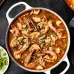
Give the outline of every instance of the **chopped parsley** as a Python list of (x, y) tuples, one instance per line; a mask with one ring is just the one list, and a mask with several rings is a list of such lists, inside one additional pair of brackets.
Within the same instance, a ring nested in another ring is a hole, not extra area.
[(41, 31), (40, 34), (40, 36), (43, 36), (44, 35)]
[(0, 70), (3, 71), (5, 70), (5, 68), (8, 64), (8, 60), (6, 52), (3, 51), (3, 49), (0, 49)]

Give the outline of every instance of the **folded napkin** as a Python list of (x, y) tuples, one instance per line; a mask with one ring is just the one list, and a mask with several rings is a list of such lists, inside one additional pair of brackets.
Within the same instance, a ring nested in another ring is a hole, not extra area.
[(74, 27), (74, 17), (73, 17), (69, 24), (70, 27)]

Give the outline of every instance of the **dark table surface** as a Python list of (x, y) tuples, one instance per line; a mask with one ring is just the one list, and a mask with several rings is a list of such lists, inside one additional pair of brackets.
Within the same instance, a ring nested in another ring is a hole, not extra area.
[[(74, 56), (73, 58), (74, 54), (74, 47), (73, 46), (74, 42), (73, 37), (74, 39), (74, 31), (73, 33), (74, 29), (74, 28), (69, 27), (69, 26), (70, 25), (68, 25), (70, 21), (74, 15), (74, 12), (66, 6), (66, 5), (63, 0), (5, 0), (5, 1), (1, 7), (0, 8), (0, 46), (4, 46), (2, 47), (6, 48), (5, 43), (5, 36), (8, 25), (8, 22), (6, 18), (6, 12), (9, 8), (9, 7), (15, 3), (20, 1), (24, 1), (28, 3), (30, 6), (35, 7), (42, 7), (50, 9), (54, 11), (60, 15), (64, 20), (67, 24), (67, 26), (68, 26), (70, 31), (71, 39), (71, 44), (70, 49), (68, 55), (69, 60), (71, 65), (69, 69), (66, 74), (74, 74), (74, 65), (73, 67), (74, 61)], [(10, 64), (8, 69), (5, 74), (36, 74), (38, 73), (32, 73), (24, 70), (19, 67), (10, 59)], [(24, 8), (21, 4), (21, 6), (19, 6), (13, 10), (12, 11), (10, 14), (10, 17), (13, 17), (21, 11), (25, 9)], [(66, 65), (67, 64), (63, 63), (60, 65), (55, 69), (51, 71), (52, 73), (53, 74), (60, 74), (57, 72), (61, 72), (65, 67)], [(43, 74), (44, 73), (40, 73), (38, 74)]]

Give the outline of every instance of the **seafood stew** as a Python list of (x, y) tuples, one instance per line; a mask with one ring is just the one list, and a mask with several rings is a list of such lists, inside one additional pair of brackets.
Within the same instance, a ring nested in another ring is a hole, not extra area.
[(65, 0), (65, 1), (70, 8), (74, 11), (74, 0)]
[(46, 10), (42, 9), (32, 9), (34, 10), (30, 10), (22, 14), (12, 23), (11, 24), (9, 28), (8, 35), (8, 43), (9, 49), (11, 52), (16, 61), (24, 67), (32, 70), (44, 70), (49, 68), (53, 66), (61, 60), (61, 59), (64, 55), (66, 51), (68, 44), (68, 34), (65, 26), (64, 25), (64, 24), (57, 16), (50, 12)]

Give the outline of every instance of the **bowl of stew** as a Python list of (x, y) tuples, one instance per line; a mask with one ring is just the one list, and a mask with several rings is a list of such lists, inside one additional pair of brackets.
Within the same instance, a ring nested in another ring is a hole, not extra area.
[(74, 0), (64, 0), (65, 2), (70, 8), (71, 9), (74, 11)]
[[(68, 69), (70, 65), (69, 60), (68, 62), (67, 54), (69, 49), (70, 43), (70, 35), (69, 30), (66, 24), (62, 18), (56, 13), (53, 11), (49, 9), (38, 7), (38, 8), (36, 7), (34, 8), (28, 5), (27, 3), (23, 2), (19, 2), (10, 7), (6, 14), (6, 16), (8, 20), (9, 24), (6, 34), (6, 46), (9, 54), (12, 59), (17, 65), (26, 70), (32, 72), (44, 72), (48, 74), (50, 74), (50, 71), (54, 68), (58, 66), (62, 61), (66, 61), (67, 62), (67, 66), (65, 70), (61, 73), (65, 73)], [(19, 5), (22, 4), (26, 6), (26, 8), (25, 10), (21, 12), (13, 18), (11, 18), (9, 17), (9, 13), (15, 6)]]

